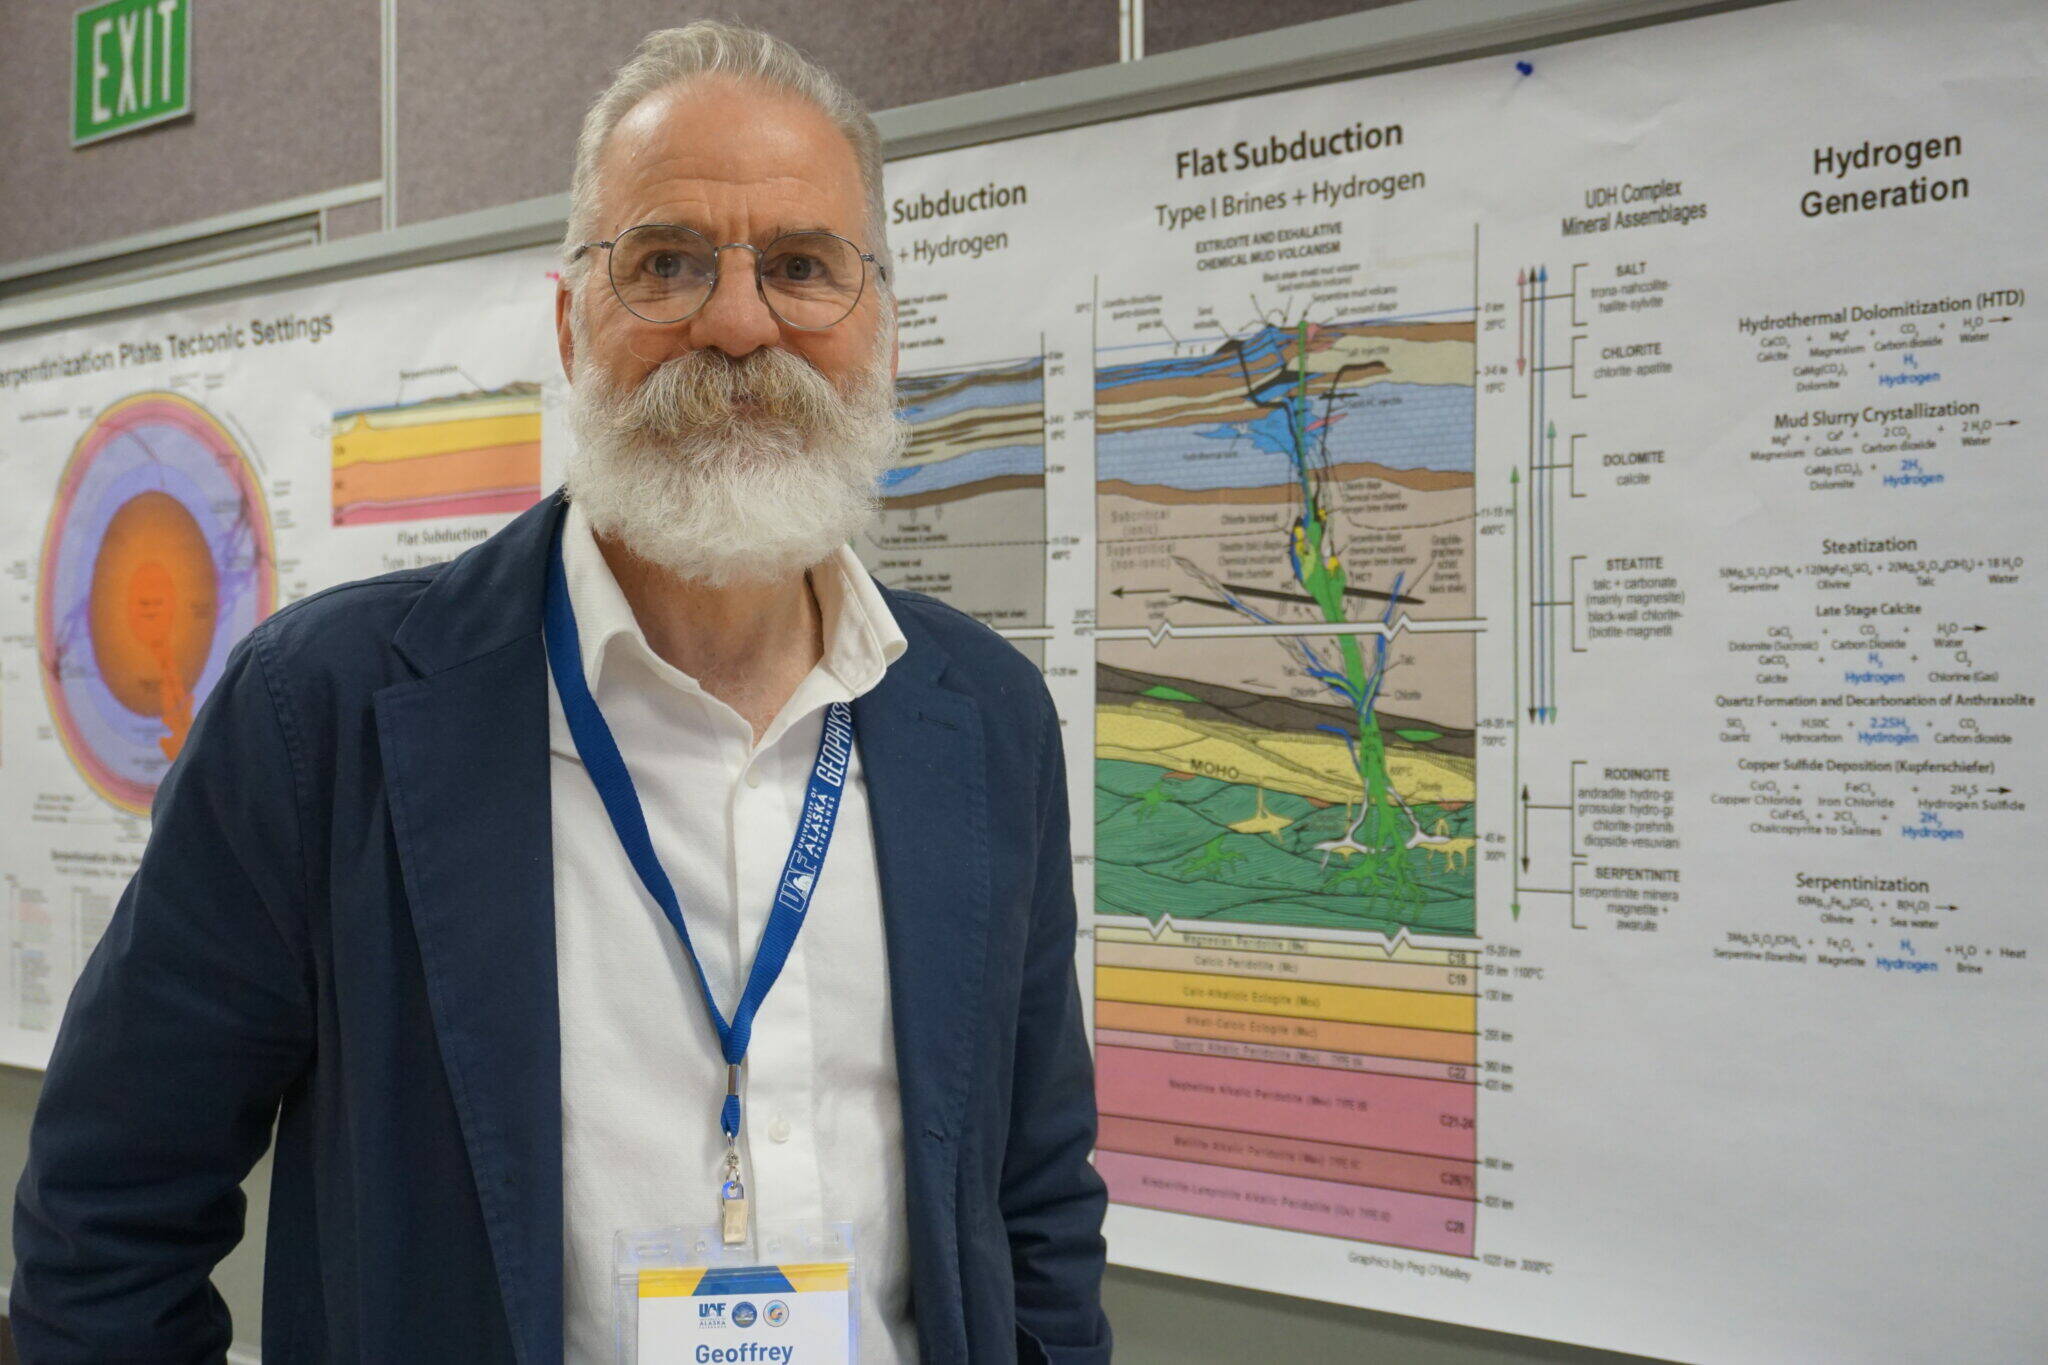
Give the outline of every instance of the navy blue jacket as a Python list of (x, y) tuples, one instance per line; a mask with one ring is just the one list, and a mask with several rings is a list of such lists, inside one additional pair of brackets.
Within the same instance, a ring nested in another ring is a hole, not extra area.
[[(231, 1338), (229, 1316), (207, 1276), (243, 1231), (241, 1182), (277, 1124), (262, 1330), (265, 1362), (558, 1362), (563, 1356), (560, 1064), (553, 914), (543, 574), (561, 499), (552, 496), (449, 564), (336, 587), (278, 612), (238, 645), (158, 792), (147, 850), (71, 999), (56, 1042), (17, 1194), (11, 1319), (28, 1363), (217, 1360)], [(1088, 1161), (1096, 1123), (1077, 988), (1067, 806), (1058, 723), (1038, 672), (988, 629), (928, 597), (884, 590), (909, 647), (854, 708), (880, 872), (902, 1106), (914, 1315), (926, 1361), (1107, 1361), (1110, 1335), (1099, 1306), (1104, 1189)]]

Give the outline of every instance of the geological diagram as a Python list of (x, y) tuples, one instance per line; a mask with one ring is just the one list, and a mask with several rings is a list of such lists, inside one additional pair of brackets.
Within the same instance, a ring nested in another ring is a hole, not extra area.
[(1472, 523), (1472, 322), (1268, 325), (1202, 353), (1101, 366), (1097, 386), (1099, 582), (1097, 760), (1098, 909), (1159, 919), (1460, 934), (1473, 933), (1474, 759)]
[(264, 495), (246, 456), (230, 431), (201, 405), (173, 392), (146, 392), (119, 400), (97, 416), (77, 444), (61, 476), (44, 543), (37, 589), (37, 634), (40, 666), (56, 732), (75, 766), (95, 791), (125, 813), (146, 815), (158, 782), (184, 743), (195, 712), (219, 676), (229, 647), (275, 607), (275, 559)]

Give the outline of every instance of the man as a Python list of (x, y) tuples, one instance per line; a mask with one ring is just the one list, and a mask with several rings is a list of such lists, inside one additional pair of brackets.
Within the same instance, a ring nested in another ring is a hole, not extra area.
[[(832, 79), (765, 34), (701, 23), (651, 36), (585, 120), (556, 318), (579, 444), (566, 489), (448, 565), (338, 587), (276, 614), (238, 647), (159, 794), (150, 846), (74, 996), (55, 1049), (17, 1201), (13, 1321), (27, 1361), (216, 1359), (231, 1333), (206, 1274), (241, 1233), (240, 1181), (278, 1122), (263, 1321), (265, 1362), (611, 1360), (612, 1237), (622, 1230), (725, 1220), (855, 1224), (863, 1359), (1106, 1361), (1092, 1093), (1075, 983), (1067, 805), (1057, 721), (1037, 672), (993, 633), (937, 602), (879, 587), (846, 549), (901, 438), (891, 410), (895, 352), (874, 125)], [(836, 823), (813, 832), (821, 781), (838, 793)], [(738, 1024), (765, 978), (748, 1044)]]

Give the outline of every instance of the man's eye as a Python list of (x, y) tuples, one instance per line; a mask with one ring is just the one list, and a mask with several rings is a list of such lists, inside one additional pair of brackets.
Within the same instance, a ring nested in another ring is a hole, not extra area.
[(674, 279), (683, 274), (685, 269), (685, 260), (679, 252), (659, 252), (651, 255), (647, 260), (644, 267), (649, 273), (664, 279)]
[(823, 265), (816, 257), (792, 254), (782, 257), (776, 267), (776, 272), (784, 279), (798, 283), (815, 282), (825, 273)]

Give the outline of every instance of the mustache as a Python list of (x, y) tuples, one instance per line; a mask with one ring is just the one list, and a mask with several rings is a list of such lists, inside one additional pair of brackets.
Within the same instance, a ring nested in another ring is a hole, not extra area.
[(629, 390), (621, 391), (592, 372), (582, 377), (603, 389), (597, 417), (616, 436), (663, 441), (769, 435), (801, 439), (825, 431), (844, 421), (850, 406), (857, 405), (860, 395), (844, 396), (825, 375), (801, 358), (781, 348), (765, 347), (737, 359), (713, 348), (688, 351), (665, 362)]

